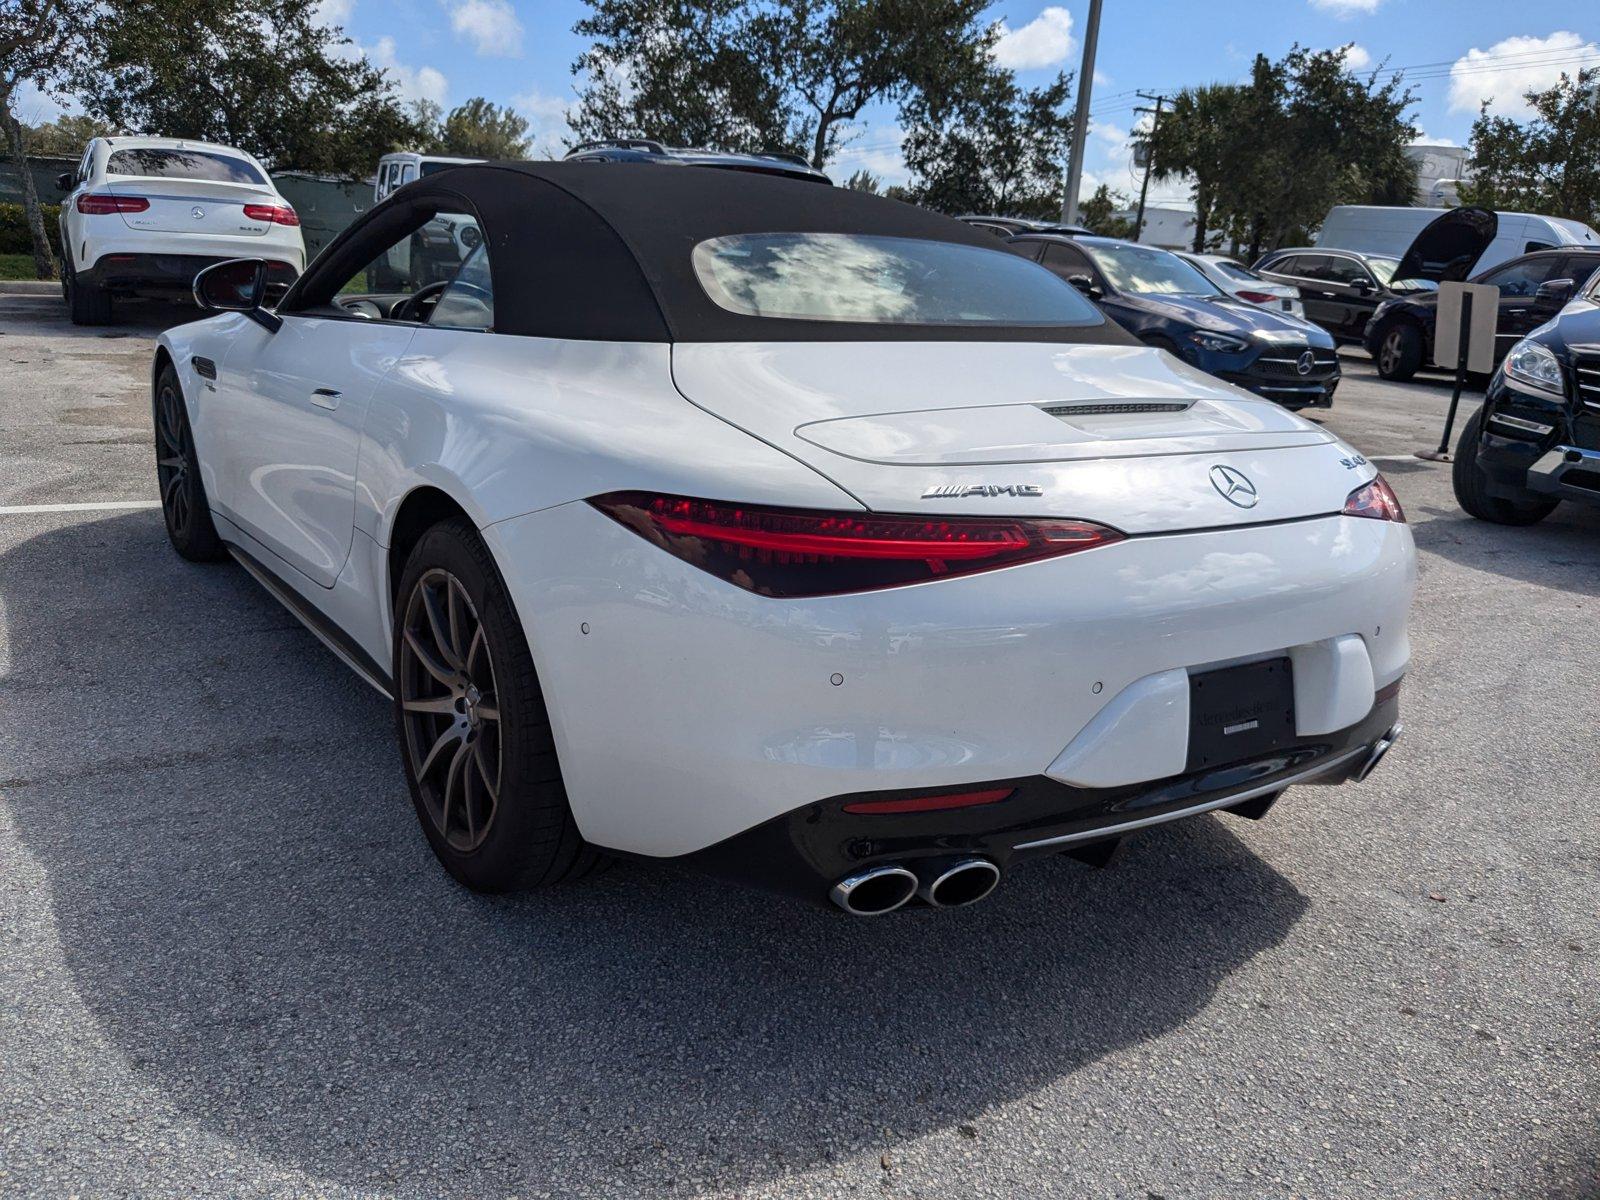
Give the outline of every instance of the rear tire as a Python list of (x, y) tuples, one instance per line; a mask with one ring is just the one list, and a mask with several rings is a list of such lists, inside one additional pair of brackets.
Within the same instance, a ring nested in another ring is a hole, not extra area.
[(1528, 526), (1543, 520), (1557, 507), (1559, 501), (1536, 497), (1530, 493), (1528, 500), (1513, 500), (1489, 494), (1486, 489), (1487, 480), (1477, 461), (1483, 415), (1481, 410), (1467, 422), (1457, 446), (1452, 467), (1452, 485), (1456, 497), (1463, 510), (1475, 518), (1493, 523), (1511, 526)]
[(1411, 380), (1421, 366), (1423, 359), (1423, 343), (1421, 333), (1417, 326), (1407, 321), (1399, 321), (1389, 326), (1379, 344), (1376, 362), (1378, 373), (1385, 380), (1401, 382)]
[(476, 530), (463, 518), (452, 518), (427, 529), (410, 554), (397, 592), (393, 654), (395, 713), (404, 769), (419, 820), (436, 857), (456, 880), (475, 891), (494, 892), (551, 886), (587, 875), (602, 857), (582, 840), (567, 801), (547, 709), (523, 630), (496, 566)]
[(157, 379), (153, 409), (157, 471), (164, 519), (170, 542), (181, 557), (194, 562), (216, 561), (226, 554), (211, 517), (185, 403), (174, 368), (168, 364)]
[(94, 326), (110, 324), (113, 319), (112, 298), (109, 292), (93, 284), (84, 282), (69, 270), (64, 280), (64, 284), (70, 319), (75, 326)]

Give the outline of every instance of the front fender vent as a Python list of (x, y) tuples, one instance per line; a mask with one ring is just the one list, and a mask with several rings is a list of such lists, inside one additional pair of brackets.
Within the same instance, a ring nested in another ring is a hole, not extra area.
[(1166, 402), (1149, 401), (1145, 402), (1121, 402), (1109, 403), (1095, 402), (1058, 404), (1042, 406), (1042, 410), (1050, 415), (1063, 418), (1098, 415), (1119, 415), (1153, 413), (1172, 413), (1185, 411), (1192, 405), (1192, 401), (1178, 401)]

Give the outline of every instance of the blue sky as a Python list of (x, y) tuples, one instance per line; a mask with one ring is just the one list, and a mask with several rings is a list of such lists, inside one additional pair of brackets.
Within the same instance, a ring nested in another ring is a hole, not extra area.
[[(1191, 0), (1104, 0), (1086, 177), (1130, 193), (1137, 188), (1125, 139), (1137, 117), (1133, 90), (1172, 91), (1188, 84), (1242, 79), (1255, 52), (1278, 56), (1296, 42), (1319, 49), (1354, 42), (1357, 61), (1406, 68), (1420, 95), (1415, 118), (1430, 140), (1463, 143), (1480, 100), (1491, 99), (1497, 110), (1517, 114), (1522, 91), (1583, 65), (1600, 65), (1600, 5), (1593, 0), (1542, 0), (1524, 5), (1492, 0), (1223, 0), (1205, 5)], [(566, 130), (562, 112), (575, 96), (570, 66), (584, 46), (571, 27), (587, 10), (580, 0), (320, 0), (324, 18), (341, 24), (367, 57), (393, 70), (404, 92), (450, 105), (476, 95), (513, 105), (532, 121), (540, 150), (557, 148)], [(999, 55), (1026, 82), (1042, 82), (1064, 67), (1077, 72), (1088, 0), (1003, 0), (989, 9), (988, 19), (1004, 23)], [(837, 176), (863, 164), (893, 182), (903, 177), (893, 110), (870, 112), (833, 169)], [(24, 98), (23, 119), (51, 115), (48, 101)], [(1180, 185), (1158, 199), (1178, 199), (1184, 192)]]

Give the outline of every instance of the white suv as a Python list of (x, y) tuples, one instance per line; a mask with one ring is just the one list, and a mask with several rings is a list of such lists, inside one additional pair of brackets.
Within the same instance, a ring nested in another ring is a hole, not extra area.
[(60, 186), (73, 189), (62, 206), (63, 288), (74, 324), (89, 325), (109, 323), (113, 296), (190, 297), (196, 273), (217, 262), (240, 257), (264, 258), (269, 264), (269, 284), (280, 293), (305, 267), (305, 251), (297, 214), (277, 191), (259, 161), (241, 150), (202, 142), (150, 137), (110, 137), (91, 139), (76, 170), (59, 178)]

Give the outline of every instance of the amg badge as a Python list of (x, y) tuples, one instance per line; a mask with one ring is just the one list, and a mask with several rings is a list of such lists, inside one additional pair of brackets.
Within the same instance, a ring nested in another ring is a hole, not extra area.
[(922, 498), (958, 498), (972, 496), (982, 496), (995, 497), (1005, 495), (1017, 497), (1042, 497), (1042, 486), (1030, 484), (1011, 484), (1007, 485), (985, 484), (948, 484), (930, 487), (922, 494)]

